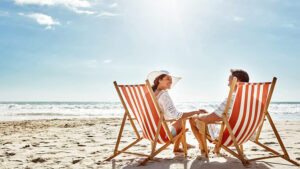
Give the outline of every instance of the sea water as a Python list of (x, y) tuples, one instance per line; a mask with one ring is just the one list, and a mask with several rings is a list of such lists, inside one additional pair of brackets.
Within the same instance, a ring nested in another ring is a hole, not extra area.
[[(0, 102), (0, 121), (24, 120), (47, 119), (59, 119), (82, 118), (122, 118), (124, 113), (123, 105), (119, 102)], [(269, 107), (269, 111), (273, 120), (300, 120), (300, 102), (272, 102)], [(181, 102), (179, 103), (175, 103), (177, 110), (185, 112), (192, 111), (200, 109), (206, 109), (209, 113), (215, 110), (221, 102)]]

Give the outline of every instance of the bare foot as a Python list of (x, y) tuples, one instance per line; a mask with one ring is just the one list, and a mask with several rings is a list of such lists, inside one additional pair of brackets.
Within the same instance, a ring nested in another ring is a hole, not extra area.
[(219, 154), (221, 152), (215, 147), (214, 146), (213, 153), (215, 154)]
[(177, 148), (179, 149), (174, 149), (173, 152), (176, 153), (181, 153), (185, 151), (181, 148)]
[(201, 156), (205, 156), (206, 158), (206, 152), (203, 150), (201, 150)]

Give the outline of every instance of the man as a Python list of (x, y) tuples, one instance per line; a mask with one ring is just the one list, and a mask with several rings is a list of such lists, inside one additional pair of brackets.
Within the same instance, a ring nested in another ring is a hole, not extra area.
[[(206, 123), (208, 128), (208, 133), (211, 137), (214, 140), (218, 138), (221, 126), (217, 124), (210, 124), (220, 121), (222, 121), (222, 114), (224, 113), (227, 102), (227, 97), (219, 106), (216, 110), (209, 114), (206, 110), (202, 109), (201, 112), (205, 114), (203, 114), (194, 116), (195, 117), (190, 118), (190, 123), (192, 131), (196, 138), (199, 143), (199, 149), (200, 147), (202, 153), (204, 153), (204, 149), (201, 137), (201, 135), (199, 132), (199, 128), (196, 126), (200, 126), (198, 121), (202, 121)], [(231, 74), (229, 77), (228, 81), (228, 86), (230, 87), (232, 83), (234, 77), (236, 77), (237, 78), (237, 82), (249, 82), (249, 78), (248, 73), (243, 70), (235, 70), (231, 69)], [(232, 106), (235, 95), (236, 87), (232, 96), (231, 103), (229, 110), (232, 109)], [(216, 146), (214, 152), (219, 152), (219, 148), (217, 151)], [(228, 112), (228, 117), (230, 117), (230, 115), (231, 111)]]

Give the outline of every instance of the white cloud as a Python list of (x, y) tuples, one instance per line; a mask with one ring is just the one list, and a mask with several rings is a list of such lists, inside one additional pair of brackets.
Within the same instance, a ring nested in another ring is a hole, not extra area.
[(97, 15), (99, 17), (109, 17), (118, 16), (119, 14), (108, 12), (103, 12)]
[(87, 15), (95, 14), (95, 12), (87, 10), (83, 10), (79, 8), (90, 8), (91, 6), (91, 5), (88, 1), (84, 0), (14, 0), (17, 5), (32, 5), (49, 6), (57, 6), (59, 5), (64, 6), (73, 11), (79, 14), (89, 14)]
[(118, 6), (118, 3), (111, 3), (113, 4), (109, 5), (109, 8), (114, 8)]
[(84, 14), (91, 15), (96, 13), (97, 12), (86, 10), (81, 10), (77, 8), (72, 8), (73, 11), (79, 14)]
[(234, 15), (233, 20), (237, 22), (241, 22), (245, 20), (244, 19), (243, 17), (235, 16)]
[(50, 16), (44, 14), (38, 13), (27, 14), (27, 15), (23, 13), (19, 13), (20, 16), (25, 16), (29, 18), (35, 19), (36, 20), (38, 24), (42, 25), (46, 25), (46, 28), (44, 29), (50, 30), (48, 29), (53, 29), (52, 25), (60, 25), (60, 22), (56, 21)]
[(0, 11), (0, 16), (8, 16), (9, 14), (9, 12), (5, 11)]
[(284, 24), (283, 27), (292, 29), (297, 27), (293, 24), (289, 23), (290, 24)]
[[(99, 14), (96, 16), (103, 17), (111, 17), (119, 15), (119, 14), (109, 12), (105, 12), (99, 13), (90, 9), (92, 8), (92, 4), (87, 0), (14, 0), (15, 4), (20, 5), (30, 5), (49, 6), (63, 6), (72, 11), (78, 14), (94, 15)], [(110, 8), (114, 8), (118, 6), (119, 4), (115, 2), (107, 6)]]
[(53, 29), (53, 27), (49, 25), (44, 29), (48, 30)]
[(93, 59), (91, 60), (84, 61), (86, 62), (84, 63), (87, 67), (92, 68), (97, 68), (98, 66), (98, 61)]
[(90, 3), (88, 1), (84, 0), (14, 0), (16, 4), (21, 5), (35, 5), (48, 6), (63, 5), (67, 7), (74, 7), (78, 8), (81, 7), (85, 8), (87, 7), (91, 7)]
[(113, 61), (109, 59), (107, 59), (103, 61), (105, 62), (103, 63), (111, 63)]

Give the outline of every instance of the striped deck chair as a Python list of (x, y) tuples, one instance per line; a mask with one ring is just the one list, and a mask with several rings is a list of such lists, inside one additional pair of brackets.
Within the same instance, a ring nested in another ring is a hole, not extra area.
[[(123, 153), (147, 157), (138, 165), (144, 165), (147, 161), (151, 159), (163, 150), (173, 143), (182, 136), (182, 143), (184, 150), (186, 156), (187, 154), (187, 149), (186, 142), (185, 133), (188, 129), (185, 129), (185, 120), (182, 120), (183, 129), (181, 131), (177, 136), (173, 138), (166, 122), (172, 122), (172, 120), (164, 120), (163, 112), (159, 108), (157, 101), (148, 80), (146, 80), (146, 84), (134, 85), (118, 85), (115, 81), (114, 84), (122, 104), (125, 110), (124, 116), (122, 122), (116, 143), (113, 155), (104, 161), (108, 161), (120, 154)], [(122, 136), (123, 130), (127, 117), (129, 121), (135, 132), (137, 139), (123, 149), (118, 150), (120, 141)], [(125, 151), (143, 139), (148, 139), (151, 143), (151, 153), (147, 155), (135, 152), (131, 152)], [(136, 121), (139, 127), (142, 132), (142, 137), (139, 133), (135, 124)], [(160, 148), (156, 149), (158, 143), (163, 144)], [(133, 113), (134, 118), (131, 117)]]
[[(275, 85), (277, 79), (274, 77), (272, 82), (260, 83), (237, 83), (237, 79), (235, 77), (231, 86), (225, 111), (222, 116), (222, 123), (214, 123), (221, 125), (219, 136), (217, 140), (213, 140), (207, 133), (207, 126), (202, 122), (201, 126), (203, 131), (200, 131), (203, 137), (208, 139), (216, 145), (218, 150), (222, 148), (227, 151), (234, 156), (241, 160), (244, 165), (248, 164), (252, 161), (270, 158), (280, 157), (298, 166), (300, 165), (292, 160), (290, 158), (282, 141), (274, 124), (268, 111), (268, 107), (270, 102)], [(259, 142), (259, 138), (265, 118), (267, 118), (281, 147), (283, 154), (281, 154), (273, 149)], [(262, 157), (251, 159), (245, 159), (243, 149), (243, 144), (250, 140), (262, 147), (273, 154), (272, 156)], [(235, 97), (233, 103), (233, 107), (230, 109), (230, 106), (232, 95), (235, 89), (236, 89)], [(203, 140), (204, 144), (204, 150), (206, 151), (206, 155), (208, 158), (208, 153), (206, 145), (206, 140), (207, 139)], [(236, 152), (228, 148), (234, 146), (237, 152)], [(232, 112), (228, 119), (227, 115), (230, 110)]]

